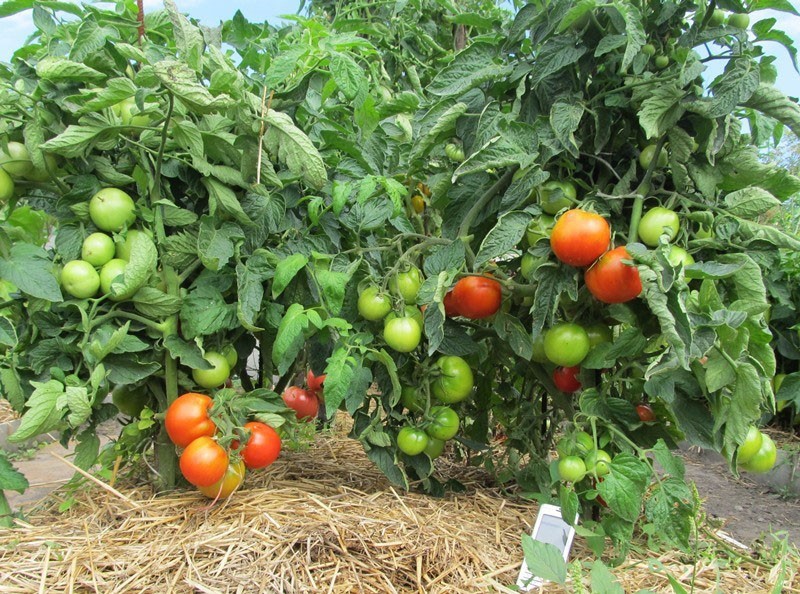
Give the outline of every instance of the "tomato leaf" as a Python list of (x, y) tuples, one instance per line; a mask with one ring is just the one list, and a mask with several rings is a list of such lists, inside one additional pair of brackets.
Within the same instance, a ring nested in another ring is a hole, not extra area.
[(105, 358), (104, 363), (109, 371), (108, 380), (114, 384), (133, 384), (143, 380), (152, 375), (161, 369), (161, 365), (154, 361), (141, 360), (137, 357), (133, 357), (129, 354), (120, 355), (116, 354), (112, 354)]
[(47, 56), (38, 62), (35, 67), (37, 75), (44, 80), (53, 81), (88, 81), (95, 82), (104, 80), (106, 75), (82, 63), (63, 58), (52, 56)]
[(684, 551), (688, 551), (694, 522), (694, 509), (692, 505), (693, 497), (690, 489), (684, 480), (676, 477), (667, 477), (656, 483), (645, 504), (645, 514), (647, 519), (654, 524), (660, 536)]
[(299, 271), (303, 269), (308, 263), (308, 258), (302, 254), (292, 254), (285, 258), (281, 259), (278, 263), (276, 268), (272, 286), (272, 296), (274, 300), (280, 295), (295, 277)]
[(281, 320), (275, 340), (273, 344), (272, 359), (277, 368), (279, 374), (284, 375), (296, 358), (302, 348), (305, 341), (305, 332), (309, 326), (309, 322), (303, 306), (297, 303), (292, 303)]
[(82, 386), (67, 386), (64, 393), (63, 402), (59, 402), (59, 407), (68, 410), (67, 421), (71, 427), (76, 427), (80, 425), (88, 419), (92, 412), (92, 407), (87, 388)]
[(179, 360), (184, 365), (193, 369), (211, 369), (212, 365), (203, 357), (203, 353), (196, 343), (183, 340), (175, 334), (165, 337), (163, 342), (164, 346), (173, 358)]
[(475, 257), (474, 269), (477, 270), (488, 262), (507, 255), (512, 249), (520, 243), (530, 220), (530, 216), (524, 212), (512, 211), (501, 216), (494, 227), (488, 233), (482, 242), (479, 250)]
[(52, 431), (60, 427), (62, 423), (63, 411), (65, 403), (61, 400), (65, 387), (62, 383), (56, 380), (50, 380), (44, 383), (31, 381), (34, 391), (28, 398), (26, 405), (27, 409), (20, 419), (20, 423), (15, 432), (10, 435), (8, 440), (13, 443), (22, 442), (34, 436)]
[(100, 447), (100, 439), (90, 428), (78, 435), (78, 443), (75, 447), (75, 453), (74, 462), (77, 467), (85, 470), (89, 470), (96, 463)]
[(561, 584), (566, 583), (567, 573), (567, 566), (558, 548), (552, 544), (536, 540), (527, 534), (522, 534), (522, 545), (525, 561), (532, 575), (539, 577), (545, 580)]
[(269, 126), (264, 136), (264, 143), (269, 153), (286, 165), (293, 174), (302, 176), (305, 183), (316, 189), (321, 188), (327, 180), (327, 175), (322, 157), (307, 135), (296, 127), (289, 116), (269, 109), (266, 115), (266, 122)]
[(642, 102), (639, 112), (639, 122), (645, 132), (647, 139), (654, 139), (666, 133), (678, 122), (685, 110), (681, 103), (684, 96), (684, 91), (676, 85), (665, 85), (654, 88), (648, 88), (647, 96)]
[(180, 297), (167, 294), (160, 290), (153, 287), (142, 287), (131, 299), (137, 311), (150, 318), (155, 319), (161, 319), (179, 312), (181, 308), (182, 302)]
[(592, 565), (590, 576), (591, 587), (593, 593), (614, 594), (626, 594), (621, 584), (608, 569), (601, 559), (596, 559)]
[(627, 453), (620, 453), (612, 459), (610, 473), (604, 477), (603, 481), (598, 483), (597, 488), (603, 498), (615, 514), (629, 522), (635, 522), (640, 514), (642, 504), (642, 500), (650, 475), (649, 467), (645, 462)]
[(516, 355), (524, 360), (529, 361), (533, 354), (533, 342), (530, 334), (527, 330), (517, 318), (511, 315), (499, 312), (495, 316), (493, 326), (499, 338), (508, 344)]
[(467, 91), (486, 82), (505, 78), (511, 72), (512, 68), (509, 64), (497, 64), (494, 60), (498, 53), (496, 46), (488, 43), (476, 42), (457, 54), (454, 60), (437, 74), (427, 87), (428, 92), (442, 97), (463, 95)]
[(164, 0), (164, 6), (172, 24), (177, 48), (181, 56), (191, 68), (198, 72), (202, 72), (203, 54), (205, 43), (200, 29), (189, 22), (187, 18), (179, 12), (178, 8), (173, 0)]
[(28, 481), (23, 474), (14, 468), (8, 459), (6, 451), (0, 451), (0, 491), (7, 490), (16, 491), (22, 494), (29, 486)]
[(617, 1), (613, 3), (616, 9), (623, 17), (625, 24), (625, 37), (627, 38), (626, 49), (620, 67), (621, 72), (625, 73), (633, 62), (647, 41), (647, 39), (643, 25), (641, 12), (634, 4), (625, 2), (625, 3)]
[(0, 278), (14, 284), (20, 290), (32, 296), (52, 302), (59, 302), (63, 301), (60, 289), (53, 273), (53, 264), (47, 256), (43, 249), (37, 246), (25, 243), (16, 243), (11, 246), (8, 259), (0, 257)]

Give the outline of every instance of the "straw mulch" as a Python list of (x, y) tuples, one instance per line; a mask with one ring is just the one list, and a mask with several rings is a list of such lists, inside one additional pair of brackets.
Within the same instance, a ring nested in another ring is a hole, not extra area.
[[(306, 451), (286, 452), (268, 471), (249, 474), (245, 489), (235, 494), (232, 500), (209, 508), (207, 500), (192, 492), (155, 497), (147, 487), (120, 487), (118, 494), (95, 486), (75, 493), (76, 501), (64, 515), (56, 511), (64, 493), (54, 495), (15, 529), (0, 533), (0, 592), (146, 592), (151, 593), (188, 592), (371, 593), (418, 592), (422, 593), (509, 592), (517, 577), (521, 559), (520, 536), (535, 518), (536, 505), (503, 497), (477, 469), (460, 468), (440, 459), (445, 473), (467, 484), (466, 492), (441, 499), (395, 491), (364, 455), (359, 444), (340, 435), (324, 434)], [(695, 592), (749, 592), (767, 592), (775, 577), (753, 565), (725, 572), (708, 562), (699, 567)], [(614, 570), (627, 593), (646, 588), (659, 592), (671, 591), (666, 575), (648, 570), (646, 561), (633, 562)], [(671, 574), (687, 587), (692, 577), (692, 566), (680, 564), (676, 555), (660, 557)], [(593, 561), (581, 540), (577, 538), (572, 557)], [(791, 577), (782, 592), (800, 592)], [(548, 585), (546, 592), (575, 592), (574, 584), (565, 590)]]
[(18, 414), (12, 409), (10, 404), (4, 399), (0, 397), (0, 423), (9, 422), (18, 418)]

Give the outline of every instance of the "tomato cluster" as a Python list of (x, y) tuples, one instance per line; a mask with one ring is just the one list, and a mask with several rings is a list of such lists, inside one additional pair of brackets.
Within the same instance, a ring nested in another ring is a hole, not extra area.
[(249, 421), (235, 432), (246, 440), (241, 447), (239, 439), (231, 439), (229, 449), (223, 446), (225, 441), (219, 434), (218, 425), (214, 418), (214, 400), (207, 395), (190, 392), (177, 397), (167, 409), (164, 419), (165, 428), (171, 441), (182, 450), (179, 459), (179, 466), (184, 478), (209, 498), (226, 498), (242, 485), (245, 477), (245, 469), (254, 470), (268, 467), (278, 458), (281, 447), (281, 437), (271, 426), (259, 421)]
[(593, 486), (611, 471), (613, 462), (612, 457), (606, 450), (599, 447), (601, 441), (607, 441), (607, 436), (599, 437), (597, 445), (594, 437), (586, 431), (580, 430), (569, 436), (562, 438), (557, 445), (559, 456), (555, 467), (558, 479), (566, 483), (579, 483), (585, 479), (589, 479), (589, 484)]

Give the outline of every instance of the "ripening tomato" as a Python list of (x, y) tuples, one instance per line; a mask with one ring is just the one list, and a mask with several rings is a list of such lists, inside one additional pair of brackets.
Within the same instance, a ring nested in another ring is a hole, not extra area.
[(741, 13), (732, 13), (727, 20), (727, 24), (732, 27), (739, 29), (746, 29), (750, 23), (750, 19), (749, 15)]
[(682, 266), (686, 267), (695, 264), (695, 261), (692, 255), (687, 252), (684, 248), (676, 245), (671, 245), (667, 258), (668, 262), (674, 267)]
[(636, 411), (640, 421), (645, 422), (652, 422), (656, 420), (656, 416), (652, 408), (649, 404), (643, 402), (636, 405)]
[(419, 195), (414, 195), (411, 199), (412, 208), (416, 214), (422, 214), (425, 209), (425, 201), (423, 197)]
[(601, 449), (593, 449), (588, 452), (584, 458), (584, 460), (587, 472), (596, 474), (598, 477), (606, 475), (610, 472), (610, 465), (612, 461), (610, 455), (605, 451)]
[(638, 270), (635, 265), (628, 265), (622, 261), (632, 259), (623, 245), (606, 253), (590, 268), (585, 273), (586, 286), (595, 298), (604, 303), (623, 303), (638, 297), (642, 290), (642, 286)]
[(531, 220), (526, 229), (525, 236), (526, 240), (530, 246), (534, 246), (541, 239), (549, 239), (555, 222), (554, 216), (542, 215)]
[(582, 454), (585, 454), (593, 450), (595, 446), (593, 437), (588, 432), (584, 431), (580, 431), (575, 434), (574, 439), (575, 446), (577, 451)]
[(447, 317), (455, 317), (461, 315), (454, 295), (452, 290), (447, 292), (443, 300), (443, 304), (445, 309), (445, 313)]
[(445, 440), (443, 440), (429, 436), (428, 443), (423, 452), (428, 455), (432, 459), (439, 457), (443, 452), (445, 448)]
[(208, 413), (213, 404), (213, 400), (208, 395), (190, 392), (179, 396), (167, 409), (164, 422), (167, 433), (172, 442), (181, 447), (185, 447), (198, 438), (203, 436), (212, 437), (216, 431), (216, 425), (210, 418)]
[(63, 289), (72, 296), (79, 299), (84, 299), (92, 297), (96, 294), (100, 286), (100, 276), (91, 264), (82, 260), (73, 260), (66, 263), (61, 271), (60, 280)]
[(421, 330), (424, 326), (424, 318), (422, 310), (413, 305), (406, 305), (403, 309), (400, 316), (394, 311), (390, 312), (384, 319), (384, 329), (390, 321), (400, 317), (410, 318), (416, 321)]
[(457, 356), (442, 356), (437, 360), (436, 365), (440, 374), (432, 383), (432, 392), (437, 399), (445, 403), (455, 403), (464, 400), (471, 394), (474, 384), (474, 377), (471, 369), (465, 360)]
[(228, 363), (230, 369), (233, 369), (238, 361), (238, 352), (233, 344), (228, 343), (220, 350), (220, 354), (222, 354), (225, 358)]
[(709, 27), (718, 27), (722, 25), (725, 21), (726, 17), (726, 12), (718, 8), (713, 11), (707, 23)]
[(389, 286), (390, 290), (397, 295), (402, 297), (406, 302), (412, 304), (416, 302), (417, 294), (424, 280), (421, 271), (415, 266), (411, 266), (405, 271), (398, 273), (390, 279)]
[(225, 473), (221, 479), (209, 486), (203, 487), (197, 487), (202, 494), (211, 499), (226, 499), (241, 486), (244, 480), (246, 472), (245, 465), (242, 459), (237, 462), (229, 465)]
[(601, 323), (595, 323), (590, 325), (589, 325), (584, 328), (590, 341), (590, 349), (602, 343), (613, 342), (613, 334), (610, 327)]
[(608, 222), (600, 215), (579, 209), (572, 209), (563, 214), (556, 222), (550, 236), (551, 247), (558, 260), (573, 266), (589, 266), (607, 250), (610, 241), (611, 231)]
[(33, 168), (33, 164), (30, 158), (30, 154), (25, 145), (19, 142), (13, 141), (7, 142), (7, 151), (0, 145), (0, 168), (4, 169), (9, 175), (15, 178), (22, 177), (27, 177)]
[(15, 184), (11, 176), (0, 166), (0, 204), (11, 198), (14, 194)]
[(570, 367), (556, 367), (553, 372), (552, 377), (554, 385), (561, 391), (567, 393), (573, 393), (581, 389), (582, 385), (578, 377), (577, 377), (580, 371), (580, 366), (574, 366)]
[[(264, 423), (256, 421), (252, 421), (244, 424), (244, 429), (250, 432), (250, 436), (241, 453), (242, 458), (247, 468), (252, 470), (257, 469), (264, 468), (272, 464), (278, 458), (281, 448), (281, 439), (277, 432), (270, 426)], [(238, 442), (233, 442), (231, 447), (238, 448)]]
[(182, 473), (188, 482), (199, 487), (207, 487), (222, 479), (228, 467), (229, 457), (223, 448), (212, 437), (204, 436), (193, 440), (184, 450), (179, 459), (179, 465)]
[(295, 410), (296, 416), (298, 420), (312, 420), (316, 418), (319, 410), (319, 400), (315, 394), (298, 386), (290, 386), (283, 393), (282, 398), (287, 407)]
[(408, 455), (414, 456), (423, 452), (427, 446), (429, 441), (428, 435), (421, 429), (410, 426), (404, 426), (399, 432), (397, 438), (397, 445), (399, 450)]
[(589, 338), (586, 332), (580, 325), (569, 322), (560, 322), (546, 332), (544, 339), (544, 349), (546, 357), (554, 364), (564, 367), (572, 367), (580, 364), (589, 352), (590, 346)]
[(459, 280), (455, 285), (452, 292), (460, 315), (470, 319), (483, 319), (494, 315), (500, 308), (502, 300), (502, 291), (500, 283), (493, 279), (481, 276), (468, 276)]
[(123, 384), (125, 385), (117, 385), (112, 392), (112, 401), (122, 414), (132, 417), (138, 417), (144, 408), (150, 401), (150, 395), (145, 386), (138, 386)]

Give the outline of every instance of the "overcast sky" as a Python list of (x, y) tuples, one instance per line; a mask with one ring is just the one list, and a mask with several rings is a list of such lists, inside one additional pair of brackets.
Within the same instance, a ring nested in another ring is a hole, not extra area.
[[(222, 21), (231, 17), (238, 8), (248, 20), (255, 22), (263, 21), (278, 22), (279, 16), (296, 13), (300, 5), (300, 0), (234, 0), (229, 3), (217, 0), (175, 0), (182, 11), (208, 25), (215, 25)], [(23, 45), (27, 36), (34, 31), (30, 10), (0, 20), (0, 29), (4, 33), (0, 38), (0, 60), (8, 60), (15, 49)], [(764, 46), (778, 57), (777, 65), (779, 74), (776, 86), (789, 95), (796, 97), (800, 96), (800, 75), (794, 69), (786, 51), (778, 44), (770, 43)], [(772, 11), (761, 11), (751, 14), (751, 23), (770, 17), (778, 18), (777, 28), (786, 32), (797, 44), (800, 37), (800, 17)], [(144, 0), (146, 9), (163, 7), (163, 0)], [(709, 79), (719, 72), (708, 71), (705, 76)]]

